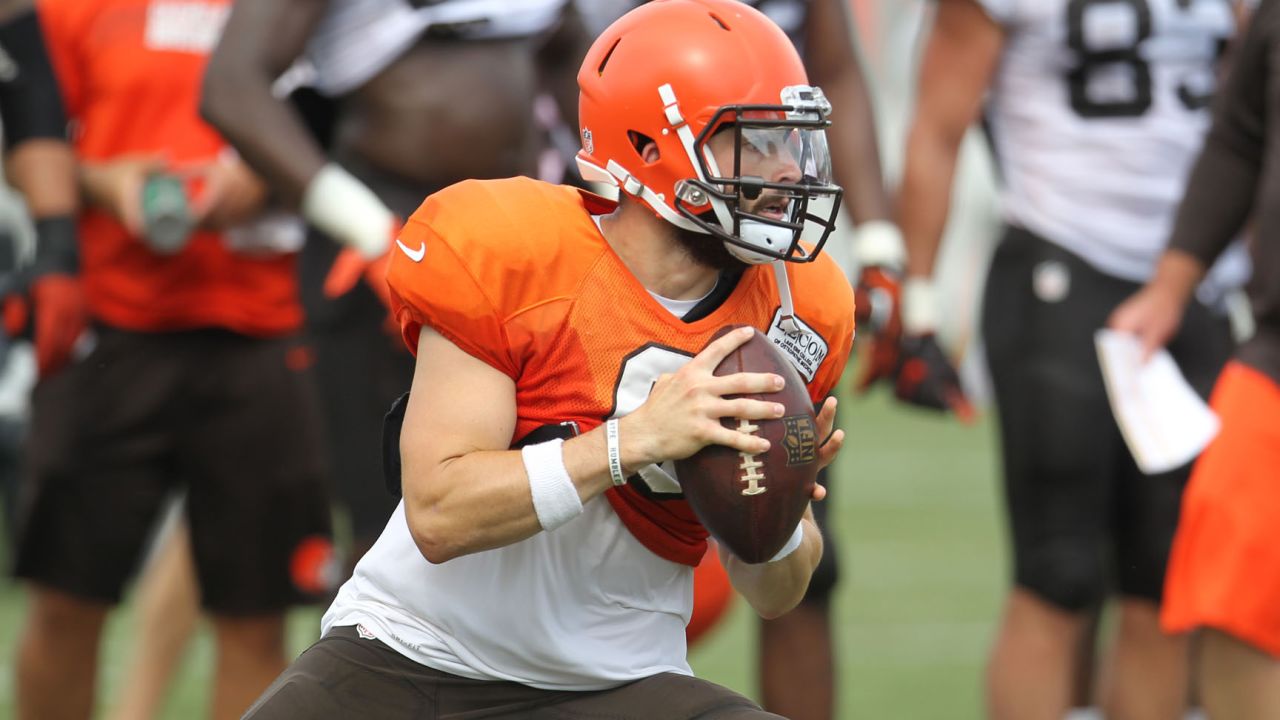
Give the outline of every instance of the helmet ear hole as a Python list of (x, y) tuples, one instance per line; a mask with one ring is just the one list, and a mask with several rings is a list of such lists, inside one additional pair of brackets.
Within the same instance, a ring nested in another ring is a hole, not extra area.
[(627, 133), (628, 139), (637, 154), (646, 165), (658, 162), (662, 157), (656, 143), (651, 137), (630, 129)]

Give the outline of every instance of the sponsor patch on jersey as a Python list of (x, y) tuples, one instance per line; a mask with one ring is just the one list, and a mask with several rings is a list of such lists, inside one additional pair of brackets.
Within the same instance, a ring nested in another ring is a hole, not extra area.
[(359, 637), (363, 639), (370, 640), (377, 639), (375, 634), (370, 631), (367, 627), (362, 624), (357, 624), (356, 629)]
[(797, 316), (792, 318), (800, 330), (795, 333), (789, 333), (781, 326), (782, 316), (780, 307), (775, 313), (766, 336), (785, 353), (807, 383), (812, 381), (829, 351), (829, 347), (825, 339)]

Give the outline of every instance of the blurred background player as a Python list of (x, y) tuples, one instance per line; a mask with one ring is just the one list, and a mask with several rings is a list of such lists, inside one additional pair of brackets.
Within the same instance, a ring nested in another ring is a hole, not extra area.
[[(4, 234), (12, 243), (0, 252), (4, 266), (0, 273), (0, 295), (8, 339), (1, 341), (3, 365), (7, 365), (13, 337), (29, 332), (35, 341), (38, 372), (50, 374), (65, 364), (85, 324), (84, 299), (76, 276), (77, 258), (75, 215), (79, 202), (74, 153), (67, 140), (65, 113), (31, 0), (6, 0), (0, 3), (0, 119), (3, 123), (5, 146), (5, 173), (7, 181), (21, 193), (35, 228), (36, 245), (34, 261), (16, 241), (16, 233)], [(14, 531), (22, 423), (5, 421), (0, 428), (0, 499), (5, 505), (6, 529)]]
[[(131, 597), (132, 618), (130, 655), (110, 706), (110, 720), (141, 720), (158, 716), (200, 621), (199, 589), (191, 552), (190, 531), (185, 522), (181, 499), (177, 497), (153, 535), (150, 550)], [(318, 141), (328, 144), (334, 104), (296, 81), (305, 80), (305, 74), (288, 73), (275, 84), (274, 93), (287, 98), (297, 109)], [(321, 552), (302, 560), (293, 568), (297, 580), (308, 586), (335, 586), (345, 572), (340, 551), (330, 555)], [(301, 247), (305, 239), (306, 228), (296, 214), (275, 207), (257, 223), (257, 230), (271, 233), (290, 247)], [(310, 351), (304, 358), (311, 361)]]
[(1111, 327), (1137, 334), (1149, 351), (1168, 343), (1185, 321), (1183, 314), (1204, 274), (1252, 216), (1256, 224), (1250, 240), (1255, 271), (1248, 287), (1256, 325), (1255, 335), (1243, 343), (1214, 389), (1212, 405), (1222, 422), (1221, 431), (1197, 462), (1187, 487), (1171, 556), (1161, 622), (1172, 633), (1201, 629), (1198, 680), (1204, 709), (1213, 720), (1258, 720), (1280, 716), (1280, 626), (1276, 621), (1280, 600), (1280, 450), (1280, 226), (1280, 138), (1274, 88), (1280, 72), (1280, 2), (1265, 0), (1254, 15), (1240, 49), (1233, 53), (1232, 70), (1216, 102), (1213, 126), (1190, 178), (1169, 244), (1150, 283), (1113, 313)]
[[(567, 0), (414, 3), (406, 0), (267, 0), (237, 4), (206, 74), (204, 112), (269, 181), (280, 200), (297, 205), (314, 228), (302, 252), (299, 279), (323, 410), (326, 460), (351, 532), (347, 572), (377, 537), (396, 501), (382, 483), (382, 417), (409, 385), (413, 360), (388, 330), (384, 268), (378, 261), (400, 224), (430, 192), (463, 178), (536, 174), (545, 165), (546, 131), (535, 121), (535, 106), (545, 110), (550, 96), (552, 117), (575, 117), (576, 91), (572, 78), (587, 41)], [(195, 623), (189, 562), (180, 545), (186, 530), (177, 525), (171, 541), (157, 552), (138, 595), (139, 616), (156, 619), (146, 623), (114, 713), (122, 720), (154, 715)]]
[[(462, 179), (536, 174), (543, 140), (532, 109), (540, 88), (550, 90), (573, 118), (576, 96), (571, 77), (587, 44), (568, 0), (510, 0), (506, 2), (379, 0), (259, 0), (237, 3), (205, 79), (203, 111), (285, 202), (298, 208), (319, 232), (310, 237), (302, 255), (300, 280), (325, 411), (328, 454), (340, 497), (352, 524), (352, 565), (377, 536), (396, 502), (381, 483), (381, 419), (396, 398), (408, 390), (413, 360), (386, 331), (384, 267), (374, 262), (384, 254), (400, 224), (431, 192)], [(328, 156), (295, 108), (271, 91), (276, 80), (300, 60), (309, 68), (309, 82), (321, 95), (336, 100)], [(357, 283), (364, 270), (368, 283)]]
[[(1013, 544), (1014, 578), (988, 668), (988, 708), (992, 718), (1060, 718), (1069, 706), (1072, 671), (1088, 611), (1110, 592), (1121, 597), (1103, 701), (1111, 718), (1176, 718), (1186, 700), (1186, 641), (1162, 634), (1157, 619), (1164, 571), (1186, 470), (1148, 477), (1138, 471), (1111, 416), (1092, 340), (1112, 309), (1152, 274), (1187, 173), (1208, 123), (1207, 107), (1222, 50), (1236, 31), (1232, 6), (1219, 0), (1098, 2), (1083, 0), (940, 0), (925, 50), (900, 199), (900, 218), (910, 258), (903, 293), (904, 342), (894, 366), (901, 396), (921, 404), (964, 411), (966, 404), (954, 372), (932, 336), (941, 311), (930, 278), (948, 211), (957, 147), (987, 99), (989, 127), (1000, 167), (1007, 232), (993, 259), (984, 300), (983, 331), (1001, 427), (1007, 505)], [(1248, 270), (1238, 247), (1202, 287), (1170, 349), (1190, 383), (1206, 395), (1231, 350), (1229, 323), (1215, 308)]]
[(88, 718), (93, 706), (99, 638), (108, 609), (117, 602), (162, 507), (175, 489), (184, 488), (202, 603), (212, 616), (217, 645), (212, 717), (236, 717), (284, 664), (284, 609), (318, 587), (295, 587), (289, 568), (298, 555), (329, 544), (329, 506), (320, 463), (316, 403), (296, 335), (301, 323), (293, 256), (273, 234), (245, 228), (260, 217), (265, 189), (196, 113), (203, 70), (229, 10), (228, 1), (172, 2), (164, 0), (48, 0), (39, 6), (41, 24), (73, 128), (82, 192), (90, 206), (80, 215), (81, 277), (93, 325), (83, 357), (42, 380), (35, 392), (29, 451), (30, 477), (20, 514), (16, 573), (29, 582), (29, 601), (18, 659), (19, 718)]

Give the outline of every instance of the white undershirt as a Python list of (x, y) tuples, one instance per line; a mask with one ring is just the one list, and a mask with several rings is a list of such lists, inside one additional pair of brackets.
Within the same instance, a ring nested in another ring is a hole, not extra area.
[(550, 690), (590, 691), (608, 688), (664, 672), (692, 675), (686, 659), (685, 629), (692, 612), (692, 568), (663, 559), (643, 546), (621, 521), (604, 496), (584, 502), (584, 513), (553, 531), (539, 533), (517, 543), (431, 565), (422, 557), (409, 532), (403, 501), (397, 506), (380, 538), (359, 563), (322, 619), (322, 633), (338, 626), (357, 626), (362, 636), (374, 636), (410, 660), (445, 672), (477, 680), (508, 681)]
[(712, 294), (714, 287), (709, 291), (705, 295), (699, 298), (687, 300), (678, 300), (665, 297), (651, 291), (648, 291), (651, 296), (668, 311), (678, 318), (683, 318), (700, 303)]

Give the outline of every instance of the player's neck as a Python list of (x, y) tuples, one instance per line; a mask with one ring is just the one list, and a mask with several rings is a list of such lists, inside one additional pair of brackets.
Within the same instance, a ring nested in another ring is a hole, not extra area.
[(601, 218), (601, 230), (606, 240), (641, 284), (649, 291), (672, 300), (696, 299), (705, 296), (716, 284), (719, 274), (718, 270), (695, 261), (679, 243), (674, 227), (654, 215), (651, 210), (637, 203), (623, 201), (614, 213)]

